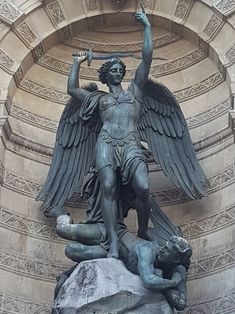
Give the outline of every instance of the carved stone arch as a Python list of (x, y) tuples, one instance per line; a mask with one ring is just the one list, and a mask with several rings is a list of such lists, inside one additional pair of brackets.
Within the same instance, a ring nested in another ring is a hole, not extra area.
[[(101, 12), (92, 11), (92, 16), (78, 16), (71, 21), (65, 19), (63, 11), (58, 11), (60, 7), (56, 1), (50, 1), (49, 4), (43, 3), (47, 8), (45, 10), (52, 20), (51, 15), (58, 13), (61, 20), (58, 20), (57, 28), (51, 28), (51, 31), (44, 36), (37, 39), (30, 27), (27, 18), (15, 28), (17, 35), (21, 34), (23, 42), (31, 43), (32, 47), (28, 47), (29, 51), (18, 61), (21, 67), (15, 73), (17, 77), (19, 73), (26, 73), (30, 66), (49, 49), (51, 48), (52, 44), (55, 44), (76, 33), (78, 25), (82, 21), (86, 21), (89, 27), (95, 23), (101, 23), (101, 20), (104, 14), (98, 14)], [(210, 42), (216, 32), (219, 32), (224, 22), (218, 15), (212, 15), (205, 28), (203, 33), (197, 34), (194, 26), (181, 19), (183, 13), (181, 12), (185, 7), (182, 7), (181, 11), (176, 9), (174, 14), (171, 19), (161, 12), (156, 11), (152, 11), (152, 16), (157, 17), (166, 25), (168, 19), (168, 27), (171, 32), (179, 34), (181, 36), (188, 36), (189, 39), (193, 33), (198, 39), (207, 43), (212, 57), (219, 68), (223, 71), (223, 66), (227, 67), (232, 65), (235, 59), (234, 54), (234, 48), (231, 44), (223, 54)], [(230, 72), (227, 72), (228, 82), (233, 80), (232, 79)], [(6, 52), (3, 51), (2, 54), (6, 54), (5, 58), (9, 57), (9, 63), (11, 59)], [(105, 11), (105, 16), (111, 12)], [(129, 12), (130, 16), (135, 12)], [(51, 10), (49, 14), (48, 5)], [(32, 54), (34, 58), (30, 58)], [(189, 5), (191, 9), (192, 4)]]
[[(3, 311), (27, 313), (49, 311), (54, 285), (52, 278), (68, 263), (63, 256), (64, 242), (55, 236), (53, 223), (42, 216), (34, 199), (40, 188), (51, 160), (53, 138), (59, 115), (66, 99), (65, 90), (57, 89), (57, 84), (44, 83), (31, 71), (33, 67), (38, 67), (39, 73), (44, 70), (42, 62), (51, 48), (67, 39), (75, 36), (82, 27), (89, 29), (104, 22), (106, 17), (127, 16), (131, 19), (141, 1), (122, 1), (118, 4), (108, 0), (89, 0), (85, 1), (65, 0), (18, 0), (12, 1), (15, 11), (10, 22), (1, 18), (1, 5), (7, 1), (0, 0), (0, 130), (0, 190), (0, 235), (3, 239), (0, 250), (0, 271), (3, 293), (0, 287), (0, 304)], [(235, 311), (233, 283), (231, 279), (234, 268), (234, 244), (232, 240), (235, 225), (234, 174), (234, 135), (228, 123), (228, 114), (235, 91), (234, 74), (235, 62), (234, 19), (234, 0), (213, 1), (173, 0), (145, 0), (144, 4), (153, 24), (164, 27), (166, 35), (171, 33), (170, 40), (177, 45), (176, 35), (188, 42), (197, 43), (201, 48), (201, 56), (192, 63), (185, 63), (187, 55), (183, 55), (166, 67), (154, 67), (153, 76), (162, 80), (177, 81), (179, 73), (184, 72), (186, 79), (181, 81), (174, 90), (186, 114), (189, 127), (199, 159), (207, 173), (209, 184), (209, 197), (200, 201), (190, 202), (180, 190), (174, 188), (161, 173), (161, 169), (152, 163), (149, 164), (153, 194), (160, 202), (164, 209), (177, 224), (181, 225), (183, 232), (193, 245), (194, 255), (188, 284), (189, 296), (189, 306), (185, 313), (206, 313)], [(70, 63), (63, 59), (65, 68), (56, 71), (55, 76), (62, 80), (67, 76)], [(196, 69), (203, 70), (199, 63), (211, 66), (211, 74), (201, 78)], [(134, 213), (131, 213), (128, 221), (131, 231), (136, 232)], [(95, 72), (95, 66), (90, 73), (83, 71), (84, 80), (89, 80)], [(127, 80), (130, 80), (134, 67), (131, 63), (128, 67)], [(69, 205), (70, 210), (79, 218), (73, 203)], [(19, 104), (10, 102), (19, 92)], [(160, 43), (158, 48), (167, 52), (168, 46)], [(72, 3), (79, 3), (80, 7), (68, 8)], [(103, 46), (101, 50), (110, 51), (110, 46)], [(15, 40), (13, 50), (7, 44)], [(189, 73), (199, 77), (193, 81)], [(22, 283), (20, 290), (18, 283), (19, 275)], [(86, 204), (79, 204), (85, 210)], [(205, 13), (204, 20), (199, 19)], [(220, 283), (216, 288), (214, 282)], [(48, 73), (53, 69), (48, 67)], [(12, 288), (12, 282), (16, 283)]]

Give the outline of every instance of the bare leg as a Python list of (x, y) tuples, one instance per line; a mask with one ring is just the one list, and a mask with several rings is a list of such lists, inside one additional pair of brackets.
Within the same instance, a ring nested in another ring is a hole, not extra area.
[(138, 221), (138, 236), (145, 239), (150, 240), (152, 240), (151, 239), (147, 232), (148, 228), (148, 224), (150, 215), (151, 205), (149, 194), (149, 183), (148, 170), (146, 164), (142, 161), (137, 168), (132, 180), (132, 186), (137, 196), (136, 206)]
[(84, 244), (91, 245), (95, 245), (100, 244), (101, 237), (102, 237), (99, 226), (96, 224), (73, 224), (71, 219), (69, 215), (64, 215), (57, 218), (57, 222), (56, 231), (58, 235), (68, 240), (72, 240), (80, 242)]
[(118, 216), (116, 200), (115, 201), (116, 193), (116, 174), (114, 170), (109, 167), (106, 167), (99, 171), (99, 179), (101, 186), (102, 190), (102, 194), (101, 209), (105, 227), (109, 238), (110, 248), (107, 257), (111, 257), (118, 258), (119, 242), (117, 234), (117, 230)]
[(79, 262), (87, 260), (102, 258), (105, 258), (107, 255), (107, 251), (102, 248), (101, 246), (97, 245), (90, 246), (84, 245), (80, 243), (72, 242), (74, 243), (68, 243), (65, 248), (65, 254), (67, 257), (75, 262)]

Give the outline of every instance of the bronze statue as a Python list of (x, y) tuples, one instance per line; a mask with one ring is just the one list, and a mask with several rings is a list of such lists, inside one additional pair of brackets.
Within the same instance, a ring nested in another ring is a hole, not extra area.
[(136, 20), (142, 24), (144, 28), (142, 59), (136, 71), (135, 76), (126, 90), (122, 89), (121, 83), (125, 73), (125, 65), (119, 58), (113, 58), (102, 65), (99, 71), (99, 80), (108, 86), (109, 92), (99, 91), (94, 83), (84, 88), (79, 86), (78, 76), (81, 63), (87, 59), (87, 54), (75, 56), (69, 77), (67, 90), (71, 97), (64, 110), (59, 123), (52, 162), (47, 179), (38, 197), (39, 200), (43, 200), (42, 209), (47, 217), (57, 217), (64, 213), (63, 208), (65, 201), (70, 199), (82, 191), (84, 177), (89, 173), (89, 168), (94, 167), (95, 176), (85, 182), (86, 189), (90, 190), (90, 207), (88, 211), (88, 222), (102, 220), (107, 232), (109, 243), (108, 257), (118, 257), (119, 251), (118, 224), (127, 214), (129, 207), (136, 208), (138, 215), (138, 236), (145, 239), (152, 239), (148, 233), (148, 223), (151, 210), (151, 204), (149, 196), (149, 185), (147, 159), (142, 148), (141, 141), (147, 142), (149, 148), (156, 162), (159, 162), (163, 171), (172, 181), (176, 186), (182, 188), (190, 198), (196, 198), (206, 195), (205, 177), (196, 157), (184, 117), (179, 105), (171, 92), (164, 86), (148, 79), (152, 58), (152, 38), (150, 24), (142, 6), (142, 12), (136, 13)]
[[(173, 225), (153, 201), (152, 206), (156, 221), (162, 220), (160, 227), (153, 228), (158, 235), (155, 241), (147, 241), (136, 237), (127, 231), (126, 226), (121, 223), (117, 225), (117, 230), (120, 243), (119, 257), (124, 263), (128, 270), (135, 274), (139, 275), (145, 288), (154, 291), (161, 291), (165, 296), (169, 304), (177, 310), (182, 310), (185, 308), (187, 299), (186, 284), (186, 277), (192, 253), (191, 247), (187, 241), (181, 237), (180, 230)], [(105, 249), (103, 238), (106, 229), (102, 223), (82, 224), (73, 224), (69, 215), (62, 215), (57, 218), (56, 232), (63, 238), (74, 241), (66, 245), (65, 252), (67, 257), (76, 262), (107, 257), (108, 251), (108, 245)], [(74, 265), (72, 268), (59, 276), (55, 292), (55, 299), (63, 284), (76, 267)], [(163, 246), (158, 243), (162, 240)]]

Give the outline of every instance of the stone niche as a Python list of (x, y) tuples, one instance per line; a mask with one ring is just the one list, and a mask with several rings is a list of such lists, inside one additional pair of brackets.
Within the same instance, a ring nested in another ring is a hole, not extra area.
[[(41, 1), (37, 0), (12, 1), (0, 0), (0, 205), (1, 209), (0, 220), (0, 273), (1, 277), (0, 298), (0, 313), (44, 314), (50, 313), (56, 276), (72, 265), (64, 256), (65, 241), (55, 236), (54, 221), (44, 217), (39, 209), (40, 205), (35, 198), (45, 179), (50, 165), (56, 130), (61, 113), (67, 100), (66, 85), (74, 51), (92, 48), (94, 52), (109, 53), (113, 51), (130, 52), (141, 56), (142, 29), (134, 20), (134, 14), (140, 7), (140, 1), (76, 0)], [(193, 257), (188, 276), (188, 306), (184, 313), (200, 314), (235, 313), (235, 269), (234, 223), (235, 219), (234, 168), (234, 110), (233, 106), (235, 58), (235, 1), (145, 0), (144, 4), (149, 15), (153, 31), (154, 57), (150, 77), (167, 85), (175, 94), (185, 115), (196, 152), (208, 179), (208, 197), (193, 201), (186, 199), (163, 174), (158, 165), (149, 163), (151, 191), (161, 207), (181, 229), (193, 247)], [(81, 70), (81, 85), (94, 80), (102, 90), (107, 88), (98, 82), (97, 69), (101, 63), (95, 60), (88, 68), (85, 64)], [(127, 66), (124, 88), (128, 85), (140, 60), (128, 57), (124, 60)], [(77, 205), (69, 204), (68, 208), (76, 221), (82, 219), (87, 204), (82, 203)], [(136, 232), (136, 216), (134, 211), (128, 215), (127, 223), (131, 232)]]

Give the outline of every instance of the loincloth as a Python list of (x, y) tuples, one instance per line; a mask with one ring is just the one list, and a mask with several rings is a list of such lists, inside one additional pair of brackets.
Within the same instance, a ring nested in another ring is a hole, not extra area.
[(124, 185), (128, 184), (131, 180), (135, 171), (140, 163), (143, 162), (147, 165), (146, 157), (143, 152), (141, 148), (141, 144), (137, 132), (133, 132), (123, 139), (117, 140), (110, 137), (108, 133), (103, 130), (100, 134), (97, 141), (96, 148), (96, 170), (97, 172), (104, 168), (108, 166), (116, 171), (118, 169), (122, 178), (122, 182)]

